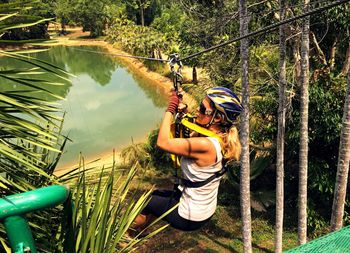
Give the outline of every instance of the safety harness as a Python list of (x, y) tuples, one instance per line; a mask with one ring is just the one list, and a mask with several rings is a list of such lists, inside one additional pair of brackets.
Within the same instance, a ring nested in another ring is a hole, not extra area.
[[(194, 118), (191, 114), (180, 112), (175, 115), (175, 120), (173, 130), (170, 134), (171, 138), (189, 138), (192, 131), (194, 131), (204, 136), (216, 138), (219, 142), (223, 153), (223, 143), (221, 138), (215, 133), (194, 123)], [(182, 178), (177, 175), (177, 171), (180, 166), (180, 161), (178, 156), (172, 154), (171, 157), (174, 163), (175, 170), (174, 175), (174, 190), (180, 185), (189, 188), (197, 188), (201, 187), (222, 176), (227, 172), (227, 163), (223, 163), (222, 169), (203, 181), (198, 181), (194, 182), (188, 179)], [(182, 84), (182, 80), (183, 78), (181, 74), (182, 63), (178, 54), (170, 55), (169, 63), (172, 73), (174, 90), (178, 93), (178, 89)], [(175, 65), (179, 66), (175, 69)]]
[[(190, 180), (177, 176), (177, 170), (180, 166), (179, 157), (174, 155), (171, 155), (173, 161), (176, 167), (175, 170), (176, 170), (174, 182), (175, 188), (179, 185), (189, 188), (198, 188), (203, 186), (222, 176), (226, 173), (228, 168), (227, 163), (223, 163), (223, 166), (221, 170), (215, 173), (204, 181), (198, 181), (194, 182)], [(179, 136), (183, 138), (187, 138), (190, 136), (184, 136), (187, 132), (194, 131), (204, 136), (216, 138), (219, 142), (223, 151), (223, 146), (222, 139), (218, 135), (213, 132), (194, 123), (189, 121), (192, 117), (186, 114), (186, 117), (181, 119), (180, 123), (181, 125), (182, 134)]]

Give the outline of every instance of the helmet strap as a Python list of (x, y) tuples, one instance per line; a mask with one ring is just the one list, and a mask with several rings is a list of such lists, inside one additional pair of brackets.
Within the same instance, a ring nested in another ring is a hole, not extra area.
[(204, 126), (207, 128), (212, 125), (213, 125), (215, 116), (216, 116), (217, 111), (215, 108), (214, 114), (213, 112), (212, 117), (209, 123)]

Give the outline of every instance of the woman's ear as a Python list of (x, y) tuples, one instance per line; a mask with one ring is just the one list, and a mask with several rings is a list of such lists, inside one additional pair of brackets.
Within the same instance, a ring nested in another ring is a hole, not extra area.
[(222, 116), (218, 113), (217, 112), (214, 118), (214, 122), (216, 123), (220, 123), (222, 119)]

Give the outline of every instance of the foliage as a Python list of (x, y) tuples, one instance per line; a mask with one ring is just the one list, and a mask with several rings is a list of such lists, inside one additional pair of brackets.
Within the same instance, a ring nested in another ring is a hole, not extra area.
[(308, 233), (309, 234), (311, 238), (315, 238), (330, 232), (327, 228), (327, 219), (324, 219), (326, 218), (318, 213), (312, 203), (308, 203), (307, 215), (307, 219)]
[[(346, 82), (344, 78), (330, 78), (319, 83), (315, 83), (310, 86), (309, 95), (310, 95), (309, 110), (309, 154), (310, 158), (309, 163), (309, 178), (313, 178), (309, 183), (310, 201), (314, 202), (314, 206), (324, 217), (329, 218), (332, 204), (334, 183), (337, 161), (341, 123), (341, 118), (344, 101), (345, 87)], [(293, 102), (293, 111), (288, 126), (286, 138), (288, 156), (288, 161), (293, 164), (297, 164), (298, 157), (296, 152), (299, 142), (299, 134), (298, 130), (299, 118), (299, 96)], [(293, 165), (288, 171), (286, 177), (288, 184), (295, 184), (295, 172)], [(291, 194), (297, 194), (294, 190)]]
[[(309, 94), (309, 179), (313, 179), (308, 182), (309, 194), (309, 228), (311, 234), (316, 233), (324, 223), (318, 223), (319, 217), (323, 217), (325, 223), (329, 219), (332, 205), (334, 182), (338, 154), (339, 138), (346, 83), (345, 78), (329, 76), (328, 78), (319, 78), (318, 82), (313, 82), (310, 87)], [(278, 93), (277, 78), (271, 73), (275, 73), (277, 58), (273, 61), (275, 51), (266, 51), (258, 57), (251, 55), (251, 68), (258, 71), (251, 71), (253, 77), (251, 81), (255, 93), (252, 99), (252, 123), (251, 140), (256, 144), (263, 146), (273, 144), (269, 153), (274, 157), (275, 149), (274, 145), (277, 134), (277, 101)], [(289, 79), (287, 119), (286, 140), (286, 162), (285, 189), (287, 206), (295, 206), (298, 193), (297, 184), (298, 175), (297, 171), (299, 142), (299, 127), (300, 121), (299, 106), (299, 90), (294, 87), (292, 74), (287, 67), (287, 74)], [(274, 187), (274, 182), (270, 180), (264, 180), (265, 176), (263, 172), (258, 181), (265, 183), (264, 187)], [(274, 166), (274, 159), (271, 159), (271, 166)], [(260, 57), (265, 54), (270, 57)], [(260, 49), (267, 50), (266, 46)]]
[(108, 18), (106, 14), (106, 9), (111, 0), (83, 0), (81, 1), (73, 1), (73, 6), (71, 14), (71, 19), (77, 24), (82, 26), (84, 31), (90, 31), (90, 37), (96, 37), (102, 35)]
[(109, 27), (114, 21), (114, 19), (119, 18), (126, 18), (127, 13), (126, 8), (126, 4), (123, 3), (123, 1), (113, 1), (113, 2), (107, 5), (105, 11), (107, 18), (107, 22), (106, 26)]
[[(238, 27), (236, 22), (229, 22), (237, 16), (236, 4), (235, 1), (206, 1), (198, 2), (190, 0), (182, 1), (180, 7), (185, 14), (185, 18), (186, 22), (183, 22), (179, 33), (181, 54), (186, 56), (200, 51), (204, 49), (228, 40), (231, 34), (233, 34), (237, 27)], [(185, 63), (195, 67), (204, 67), (208, 70), (211, 77), (212, 77), (212, 68), (210, 68), (218, 62), (212, 59), (213, 54), (207, 54), (187, 60)], [(222, 53), (224, 50), (228, 57), (236, 54), (231, 51), (231, 47), (225, 47), (214, 53), (222, 60)], [(225, 64), (228, 66), (231, 64)], [(217, 81), (214, 78), (213, 81)]]
[[(14, 85), (18, 85), (24, 87), (26, 92), (20, 91), (2, 91), (0, 88), (1, 104), (1, 110), (0, 114), (2, 125), (0, 132), (1, 138), (1, 149), (0, 153), (1, 157), (0, 163), (2, 172), (6, 172), (6, 180), (2, 175), (0, 179), (3, 183), (1, 186), (2, 190), (13, 192), (23, 191), (33, 189), (39, 185), (44, 185), (54, 181), (50, 174), (52, 174), (57, 159), (57, 155), (61, 152), (59, 148), (62, 144), (62, 139), (60, 133), (62, 119), (59, 115), (60, 110), (54, 102), (49, 102), (40, 97), (38, 94), (44, 94), (50, 97), (61, 98), (55, 94), (50, 92), (46, 87), (60, 85), (67, 80), (68, 73), (63, 70), (48, 63), (15, 53), (0, 51), (1, 56), (10, 57), (30, 64), (34, 67), (23, 69), (6, 69), (0, 70), (0, 76), (3, 80), (8, 80)], [(48, 78), (47, 74), (53, 75), (59, 78), (59, 82), (53, 82)], [(56, 153), (56, 158), (49, 155), (50, 151)], [(27, 174), (27, 178), (22, 176)]]
[(150, 26), (159, 31), (163, 33), (167, 40), (177, 41), (178, 43), (179, 38), (179, 34), (186, 19), (186, 17), (180, 8), (175, 4), (169, 4), (169, 6), (163, 8), (161, 14), (153, 20), (152, 24)]
[[(349, 26), (350, 14), (350, 3), (346, 3), (331, 9), (327, 12), (323, 12), (318, 15), (311, 16), (311, 21), (310, 25), (312, 30), (315, 34), (318, 42), (319, 40), (319, 45), (325, 56), (328, 66), (322, 66), (318, 56), (317, 57), (317, 52), (313, 51), (314, 55), (311, 59), (310, 64), (314, 69), (323, 68), (328, 68), (334, 64), (333, 75), (338, 74), (343, 66), (345, 60), (346, 52), (348, 48), (349, 44), (350, 32)], [(333, 52), (335, 54), (335, 58), (333, 63), (332, 56)], [(333, 51), (332, 47), (335, 47), (335, 51)], [(320, 22), (320, 20), (324, 20), (324, 22)]]
[[(1, 12), (4, 16), (2, 17), (1, 22), (0, 30), (1, 34), (0, 38), (3, 40), (16, 40), (39, 39), (48, 39), (47, 28), (47, 21), (50, 19), (44, 19), (38, 15), (43, 14), (36, 10), (32, 6), (38, 1), (32, 0), (27, 0), (25, 1), (12, 1), (9, 3), (5, 3), (1, 4)], [(21, 5), (21, 8), (17, 7)]]
[(151, 164), (156, 167), (161, 168), (165, 168), (169, 167), (172, 163), (171, 158), (170, 160), (170, 155), (168, 154), (164, 151), (158, 148), (156, 144), (158, 136), (158, 129), (150, 132), (147, 143), (146, 150), (151, 156), (152, 157)]
[(158, 148), (156, 144), (158, 136), (158, 129), (149, 132), (147, 143), (134, 144), (127, 148), (122, 151), (122, 157), (124, 157), (124, 161), (128, 167), (129, 166), (137, 162), (144, 168), (149, 168), (149, 167), (162, 169), (163, 173), (168, 168), (169, 168), (172, 163), (171, 159), (169, 154)]
[(156, 16), (159, 15), (163, 4), (161, 0), (122, 0), (122, 1), (126, 6), (126, 11), (127, 17), (128, 19), (133, 21), (137, 24), (143, 26), (149, 26), (153, 21)]
[(141, 211), (147, 202), (147, 198), (151, 191), (149, 191), (138, 196), (130, 189), (132, 180), (138, 172), (136, 164), (126, 171), (115, 166), (114, 161), (112, 166), (100, 169), (94, 168), (86, 169), (84, 165), (80, 166), (81, 172), (71, 171), (60, 178), (61, 182), (72, 186), (72, 201), (66, 204), (65, 211), (67, 216), (60, 229), (61, 233), (58, 247), (60, 252), (129, 252), (136, 249), (139, 245), (152, 236), (164, 229), (167, 225), (163, 226), (143, 237), (140, 237), (141, 233), (132, 239), (127, 232), (131, 230), (132, 222)]
[(56, 17), (56, 21), (60, 22), (62, 31), (61, 32), (61, 33), (65, 33), (65, 28), (66, 24), (68, 24), (70, 20), (72, 15), (73, 9), (69, 0), (58, 0), (54, 2), (54, 12)]
[(142, 168), (148, 168), (151, 160), (151, 157), (149, 153), (147, 153), (146, 148), (146, 144), (142, 143), (134, 144), (133, 142), (133, 144), (126, 148), (122, 150), (121, 155), (122, 158), (123, 156), (123, 163), (128, 167), (133, 165), (131, 164), (139, 163)]
[(124, 17), (126, 14), (126, 6), (120, 1), (113, 1), (109, 0), (97, 1), (98, 0), (90, 1), (83, 1), (75, 0), (71, 1), (67, 0), (56, 0), (54, 3), (54, 10), (57, 20), (61, 23), (62, 29), (62, 33), (65, 33), (65, 26), (68, 24), (72, 24), (79, 25), (83, 27), (83, 31), (90, 31), (90, 36), (95, 37), (100, 36), (104, 34), (104, 30), (109, 26), (114, 18), (120, 17)]
[(129, 53), (136, 55), (150, 57), (161, 57), (160, 52), (166, 52), (169, 48), (171, 42), (167, 41), (165, 37), (159, 32), (152, 28), (148, 27), (141, 27), (136, 25), (131, 21), (124, 19), (116, 19), (113, 25), (108, 29), (107, 36), (107, 40), (111, 43), (117, 45)]

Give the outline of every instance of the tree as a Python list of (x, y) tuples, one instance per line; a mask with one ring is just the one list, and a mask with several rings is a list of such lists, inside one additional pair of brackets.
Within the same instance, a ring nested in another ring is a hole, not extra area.
[[(42, 9), (46, 7), (41, 2), (37, 3), (35, 8), (33, 8), (33, 0), (26, 0), (21, 2), (21, 6), (19, 7), (17, 2), (7, 2), (2, 5), (2, 12), (7, 14), (11, 12), (11, 16), (2, 19), (2, 25), (1, 29), (5, 29), (0, 36), (2, 40), (25, 40), (42, 39), (46, 39), (49, 37), (47, 31), (48, 23), (49, 19), (44, 20), (42, 16), (38, 15), (45, 15), (45, 19), (46, 18), (52, 17), (49, 12), (42, 13)], [(12, 12), (16, 12), (16, 15), (12, 15)], [(22, 24), (26, 24), (23, 27)], [(32, 24), (29, 27), (28, 24)]]
[[(303, 21), (302, 34), (301, 57), (301, 102), (300, 113), (301, 117), (300, 126), (300, 142), (299, 165), (299, 179), (298, 216), (298, 241), (299, 245), (306, 243), (307, 233), (307, 182), (308, 160), (308, 107), (309, 93), (308, 94), (309, 79), (309, 17), (305, 17)], [(309, 10), (309, 0), (303, 0), (303, 11), (306, 12)]]
[[(314, 69), (312, 76), (312, 80), (317, 80), (323, 76), (327, 76), (331, 74), (335, 76), (340, 72), (346, 77), (347, 73), (346, 69), (350, 63), (349, 53), (350, 49), (349, 38), (350, 3), (345, 3), (341, 5), (331, 9), (326, 12), (323, 12), (318, 15), (311, 16), (310, 21), (312, 31), (310, 34), (310, 42), (313, 46), (311, 52), (312, 55), (310, 64)], [(319, 22), (320, 20), (324, 20), (324, 22)]]
[(61, 25), (61, 34), (65, 34), (66, 33), (65, 28), (69, 21), (72, 14), (72, 9), (73, 11), (71, 4), (69, 0), (58, 0), (56, 1), (55, 2), (55, 6), (54, 10), (56, 17), (60, 23)]
[(350, 41), (349, 41), (346, 53), (345, 60), (341, 73), (344, 75), (350, 70)]
[[(243, 226), (242, 230), (243, 234), (243, 244), (244, 252), (248, 253), (252, 252), (251, 235), (251, 219), (250, 196), (250, 172), (249, 149), (249, 79), (248, 75), (249, 61), (249, 43), (248, 39), (242, 39), (240, 49), (241, 59), (242, 81), (242, 99), (243, 111), (241, 121), (241, 140), (242, 144), (241, 165), (240, 188), (241, 213)], [(240, 30), (240, 36), (245, 36), (248, 32), (248, 23), (249, 21), (246, 4), (246, 0), (239, 0)]]
[(106, 8), (110, 4), (110, 0), (73, 0), (71, 8), (72, 10), (71, 15), (71, 19), (78, 24), (82, 26), (84, 31), (90, 31), (90, 37), (96, 37), (102, 35), (108, 20)]
[(350, 70), (348, 73), (347, 86), (347, 90), (344, 107), (342, 125), (343, 125), (340, 137), (340, 141), (339, 150), (337, 172), (336, 181), (334, 195), (332, 211), (331, 222), (331, 228), (333, 231), (341, 228), (343, 222), (344, 208), (348, 178), (350, 158)]
[(140, 18), (141, 22), (141, 26), (144, 27), (145, 25), (145, 11), (151, 4), (152, 0), (127, 0), (126, 2), (128, 6), (129, 6), (133, 9), (139, 11)]
[[(279, 65), (279, 94), (278, 121), (277, 146), (276, 178), (276, 221), (275, 248), (275, 252), (278, 253), (282, 252), (283, 227), (284, 201), (284, 156), (285, 128), (286, 106), (286, 42), (285, 25), (279, 27), (280, 42), (279, 47), (280, 56)], [(285, 16), (286, 6), (285, 0), (279, 0), (280, 10), (280, 20), (284, 20)]]

